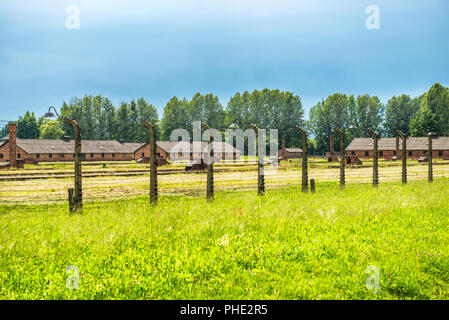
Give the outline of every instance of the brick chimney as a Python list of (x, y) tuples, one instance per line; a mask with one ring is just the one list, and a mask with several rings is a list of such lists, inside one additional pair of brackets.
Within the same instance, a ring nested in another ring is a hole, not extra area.
[(334, 156), (334, 137), (332, 134), (330, 137), (330, 152), (331, 156)]
[(399, 136), (396, 136), (396, 155), (399, 155)]
[(11, 167), (16, 167), (16, 124), (12, 123), (11, 123), (9, 125), (9, 160), (11, 164)]

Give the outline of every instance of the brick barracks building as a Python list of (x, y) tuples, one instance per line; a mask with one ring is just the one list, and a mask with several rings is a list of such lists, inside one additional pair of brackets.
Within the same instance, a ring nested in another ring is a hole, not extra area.
[[(24, 163), (33, 164), (40, 162), (51, 162), (74, 161), (74, 141), (67, 139), (58, 140), (54, 139), (20, 139), (16, 138), (16, 124), (9, 124), (9, 136), (0, 140), (0, 162), (9, 162), (14, 166), (22, 167)], [(82, 140), (82, 161), (127, 161), (136, 160), (150, 156), (150, 145), (141, 143), (122, 143), (115, 141)], [(182, 142), (158, 141), (156, 153), (158, 158), (174, 160), (184, 160), (193, 159), (192, 144), (187, 142)], [(240, 151), (225, 142), (214, 142), (214, 148), (216, 155), (221, 151), (223, 159), (240, 159)], [(207, 142), (201, 142), (201, 150), (207, 151)], [(174, 150), (175, 159), (171, 159), (172, 148)], [(183, 152), (191, 155), (183, 158)], [(12, 158), (13, 162), (12, 164), (10, 154), (16, 154)]]
[[(165, 158), (173, 161), (182, 160), (188, 160), (201, 159), (201, 153), (204, 160), (204, 154), (207, 154), (208, 150), (208, 142), (200, 142), (197, 150), (194, 142), (193, 144), (185, 141), (157, 141), (156, 146), (156, 154), (157, 158)], [(225, 142), (213, 142), (214, 157), (215, 161), (226, 160), (236, 160), (240, 159), (240, 151), (229, 144)], [(136, 160), (140, 158), (146, 158), (150, 156), (150, 145), (148, 142), (147, 144), (141, 145), (135, 153), (134, 157)]]
[[(396, 138), (380, 138), (378, 141), (378, 146), (379, 158), (382, 158), (390, 160), (395, 159), (400, 159), (402, 152), (402, 140), (397, 136)], [(373, 138), (354, 138), (346, 149), (346, 156), (356, 156), (361, 159), (365, 158), (365, 159), (373, 157)], [(406, 147), (407, 149), (407, 157), (411, 159), (418, 159), (421, 157), (426, 157), (428, 154), (428, 137), (411, 137), (407, 139)], [(433, 158), (449, 160), (449, 137), (436, 137), (432, 139)]]
[(285, 139), (282, 139), (281, 142), (281, 148), (279, 151), (279, 157), (283, 159), (290, 159), (301, 158), (302, 156), (302, 151), (304, 151), (300, 148), (286, 148), (285, 143)]

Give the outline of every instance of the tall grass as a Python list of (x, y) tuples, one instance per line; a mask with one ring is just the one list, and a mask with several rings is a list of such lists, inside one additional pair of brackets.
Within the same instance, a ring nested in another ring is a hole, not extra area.
[[(302, 194), (298, 186), (268, 191), (262, 198), (254, 192), (218, 192), (214, 203), (208, 203), (205, 199), (170, 196), (161, 197), (157, 207), (151, 207), (147, 197), (86, 205), (83, 213), (70, 216), (66, 205), (15, 206), (0, 205), (0, 298), (5, 299), (449, 299), (449, 191), (447, 178), (430, 184), (420, 181), (404, 186), (395, 183), (383, 184), (377, 189), (364, 185), (350, 185), (342, 191), (334, 184), (318, 186), (317, 194)], [(78, 290), (66, 288), (66, 269), (71, 264), (80, 269), (80, 286)], [(380, 289), (367, 290), (367, 267), (373, 265), (380, 269)]]

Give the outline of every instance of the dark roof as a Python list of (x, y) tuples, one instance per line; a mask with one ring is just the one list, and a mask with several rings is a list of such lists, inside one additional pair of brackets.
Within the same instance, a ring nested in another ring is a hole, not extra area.
[[(64, 141), (65, 140), (37, 139), (17, 139), (17, 145), (29, 154), (46, 153), (74, 153), (74, 140)], [(81, 143), (82, 153), (133, 153), (143, 144), (125, 143), (120, 143), (116, 141), (85, 140), (84, 140), (82, 140)]]
[[(68, 140), (68, 141), (53, 139), (17, 139), (16, 144), (26, 152), (30, 154), (44, 153), (73, 153), (74, 149), (74, 140)], [(142, 143), (122, 143), (113, 140), (109, 141), (93, 140), (82, 140), (81, 143), (82, 149), (82, 153), (135, 153), (137, 150), (146, 145)], [(157, 141), (157, 146), (169, 153), (170, 153), (173, 148), (173, 152), (183, 152), (183, 150), (192, 150), (192, 144), (184, 141)], [(213, 142), (213, 148), (216, 153), (222, 152), (227, 153), (240, 153), (240, 151), (229, 144), (225, 142)], [(207, 142), (200, 142), (200, 151), (207, 152)], [(0, 147), (8, 141), (8, 137), (7, 136), (0, 141)]]
[[(345, 150), (352, 151), (368, 151), (373, 150), (373, 138), (354, 138)], [(407, 150), (428, 150), (428, 137), (411, 137), (407, 139)], [(383, 150), (387, 151), (396, 150), (396, 138), (380, 138), (378, 141), (378, 150), (382, 151)], [(449, 137), (437, 137), (433, 139), (432, 146), (434, 150), (449, 150)], [(399, 149), (402, 149), (402, 142), (399, 138)]]
[(301, 153), (303, 150), (300, 148), (285, 148), (286, 152), (295, 153)]
[[(184, 141), (157, 141), (157, 146), (159, 147), (168, 153), (175, 152), (182, 152), (186, 150), (195, 151), (196, 153), (196, 148), (199, 148), (198, 152), (207, 152), (208, 142), (200, 142), (199, 147), (195, 146), (196, 142), (191, 143)], [(213, 142), (213, 148), (215, 153), (240, 153), (240, 151), (229, 144), (225, 142)]]
[(142, 143), (121, 143), (124, 147), (128, 149), (128, 152), (122, 152), (125, 153), (133, 153), (137, 151), (139, 149), (145, 144)]

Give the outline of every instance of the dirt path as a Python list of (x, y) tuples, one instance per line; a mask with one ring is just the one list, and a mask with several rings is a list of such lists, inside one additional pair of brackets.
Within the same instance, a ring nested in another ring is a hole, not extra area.
[[(0, 181), (0, 204), (37, 204), (61, 202), (65, 202), (67, 198), (67, 189), (73, 185), (73, 179), (70, 177), (56, 179), (52, 178), (18, 181)], [(111, 176), (83, 177), (83, 197), (86, 202), (102, 201), (114, 199), (127, 198), (132, 196), (147, 195), (149, 191), (149, 175), (140, 175), (136, 176)], [(206, 178), (206, 173), (195, 173), (191, 174), (177, 173), (178, 174), (158, 175), (159, 195), (178, 195), (199, 196), (205, 194)], [(257, 171), (252, 171), (216, 172), (214, 176), (215, 184), (215, 190), (257, 189)], [(274, 170), (266, 168), (266, 188), (270, 189), (282, 186), (300, 184), (301, 172), (296, 168)], [(309, 178), (314, 178), (318, 185), (325, 181), (339, 181), (339, 168), (309, 168)], [(372, 168), (346, 168), (346, 183), (370, 183), (372, 176)], [(379, 167), (380, 183), (401, 180), (401, 167)], [(427, 180), (427, 164), (408, 167), (408, 178), (410, 180)], [(449, 165), (434, 166), (434, 177), (437, 179), (441, 177), (449, 177)]]

